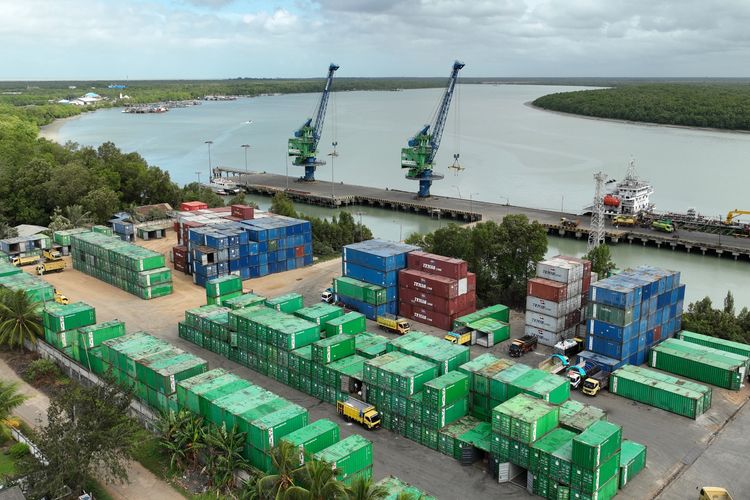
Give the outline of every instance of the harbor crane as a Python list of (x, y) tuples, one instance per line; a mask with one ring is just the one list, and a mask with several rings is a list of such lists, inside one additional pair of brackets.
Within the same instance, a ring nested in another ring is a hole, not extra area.
[[(426, 124), (416, 135), (409, 139), (408, 146), (401, 149), (401, 169), (409, 169), (405, 178), (419, 181), (418, 198), (428, 198), (433, 180), (442, 180), (445, 175), (433, 173), (433, 161), (438, 151), (445, 126), (459, 71), (466, 65), (462, 62), (455, 60), (449, 81), (432, 124)], [(458, 157), (456, 153), (454, 164), (456, 169), (463, 169), (458, 163)]]
[(288, 156), (293, 158), (293, 165), (305, 167), (304, 176), (299, 179), (306, 182), (315, 182), (315, 172), (317, 167), (326, 163), (316, 158), (318, 142), (321, 136), (334, 75), (335, 71), (339, 69), (338, 65), (330, 63), (325, 86), (319, 103), (313, 117), (308, 119), (298, 130), (294, 132), (294, 136), (288, 140)]

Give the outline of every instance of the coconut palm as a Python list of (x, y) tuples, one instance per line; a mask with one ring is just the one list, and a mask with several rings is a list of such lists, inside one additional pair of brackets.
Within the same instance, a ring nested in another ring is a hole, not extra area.
[(388, 489), (381, 485), (375, 485), (371, 478), (357, 477), (347, 489), (347, 495), (349, 500), (381, 500), (388, 496)]
[(343, 499), (347, 499), (347, 491), (345, 485), (336, 479), (338, 471), (329, 464), (325, 462), (317, 460), (307, 461), (303, 468), (297, 470), (293, 475), (296, 481), (296, 485), (290, 488), (285, 496), (285, 500), (294, 499), (316, 500)]
[(67, 219), (72, 227), (75, 228), (87, 226), (93, 224), (94, 220), (90, 212), (84, 210), (81, 205), (72, 205), (65, 208), (65, 214)]
[(34, 302), (21, 290), (15, 291), (3, 290), (0, 294), (0, 345), (12, 347), (23, 347), (25, 341), (36, 342), (37, 338), (42, 335), (42, 327), (38, 309), (38, 304)]
[(236, 487), (235, 470), (248, 470), (249, 464), (242, 454), (246, 437), (246, 433), (238, 431), (236, 427), (228, 431), (223, 423), (221, 427), (211, 426), (205, 437), (206, 443), (209, 450), (206, 469), (211, 483), (218, 491), (230, 491)]
[(18, 392), (18, 384), (12, 382), (0, 380), (0, 431), (5, 433), (9, 427), (17, 427), (19, 423), (18, 419), (11, 416), (12, 411), (23, 403), (28, 397)]
[(174, 470), (184, 470), (189, 467), (196, 467), (198, 462), (198, 455), (205, 446), (205, 429), (201, 417), (183, 409), (176, 413), (171, 411), (162, 415), (159, 424), (161, 435), (160, 444), (170, 457), (170, 467)]
[(269, 499), (280, 499), (285, 498), (286, 491), (295, 485), (293, 475), (295, 471), (299, 469), (299, 457), (297, 448), (286, 441), (281, 441), (278, 446), (272, 449), (270, 456), (273, 468), (277, 473), (268, 475), (258, 480), (257, 484), (258, 498)]

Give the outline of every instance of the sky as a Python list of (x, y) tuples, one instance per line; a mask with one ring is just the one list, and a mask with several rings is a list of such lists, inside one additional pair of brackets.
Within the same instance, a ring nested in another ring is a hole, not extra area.
[(487, 77), (557, 76), (750, 77), (750, 0), (269, 0), (0, 0), (0, 80), (67, 79), (204, 79), (244, 77), (323, 77), (330, 61), (341, 65), (338, 76), (366, 77), (389, 76), (446, 76), (454, 59), (466, 61), (462, 76)]

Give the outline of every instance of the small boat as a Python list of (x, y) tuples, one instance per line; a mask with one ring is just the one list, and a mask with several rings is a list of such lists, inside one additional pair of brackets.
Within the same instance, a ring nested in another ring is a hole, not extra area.
[(227, 179), (219, 177), (214, 177), (205, 185), (213, 190), (213, 192), (219, 195), (235, 195), (239, 194), (242, 190), (234, 181)]

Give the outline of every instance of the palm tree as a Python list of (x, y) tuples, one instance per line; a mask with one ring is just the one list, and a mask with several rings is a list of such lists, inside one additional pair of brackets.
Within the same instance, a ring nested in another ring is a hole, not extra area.
[[(307, 461), (304, 466), (296, 471), (294, 475), (298, 485), (289, 489), (288, 494), (293, 496), (285, 496), (285, 499), (290, 498), (303, 498), (311, 500), (347, 499), (347, 490), (343, 483), (337, 480), (338, 471), (329, 464), (325, 462), (317, 460)], [(303, 495), (305, 489), (309, 495), (307, 496)]]
[(9, 427), (17, 427), (19, 424), (19, 420), (11, 416), (12, 411), (25, 402), (28, 397), (18, 392), (18, 384), (12, 382), (0, 380), (0, 431), (5, 433)]
[(284, 498), (285, 491), (294, 485), (293, 474), (299, 467), (298, 449), (287, 441), (281, 441), (271, 452), (271, 460), (273, 468), (277, 473), (265, 476), (257, 481), (258, 498), (272, 498), (279, 499)]
[(73, 228), (81, 227), (93, 224), (94, 220), (90, 212), (84, 210), (81, 205), (73, 205), (65, 207), (65, 213), (66, 217)]
[(381, 500), (387, 497), (388, 493), (388, 489), (381, 485), (375, 485), (371, 478), (357, 477), (347, 489), (348, 500)]
[(238, 431), (236, 427), (228, 431), (223, 423), (221, 427), (211, 426), (206, 436), (206, 442), (209, 448), (207, 470), (212, 485), (219, 491), (231, 491), (236, 487), (235, 470), (245, 470), (249, 469), (249, 464), (242, 454), (246, 437), (246, 433)]
[(15, 228), (11, 226), (4, 220), (0, 220), (0, 239), (4, 239), (13, 238), (18, 236), (18, 232)]
[(178, 413), (170, 412), (162, 414), (159, 424), (161, 436), (160, 441), (161, 446), (168, 454), (170, 458), (170, 469), (181, 471), (189, 467), (196, 467), (198, 462), (198, 455), (205, 446), (205, 429), (202, 418), (182, 408)]
[(0, 345), (5, 345), (11, 347), (23, 347), (25, 340), (35, 343), (38, 337), (42, 335), (42, 327), (38, 310), (38, 304), (32, 301), (22, 290), (14, 291), (3, 290), (0, 294)]

